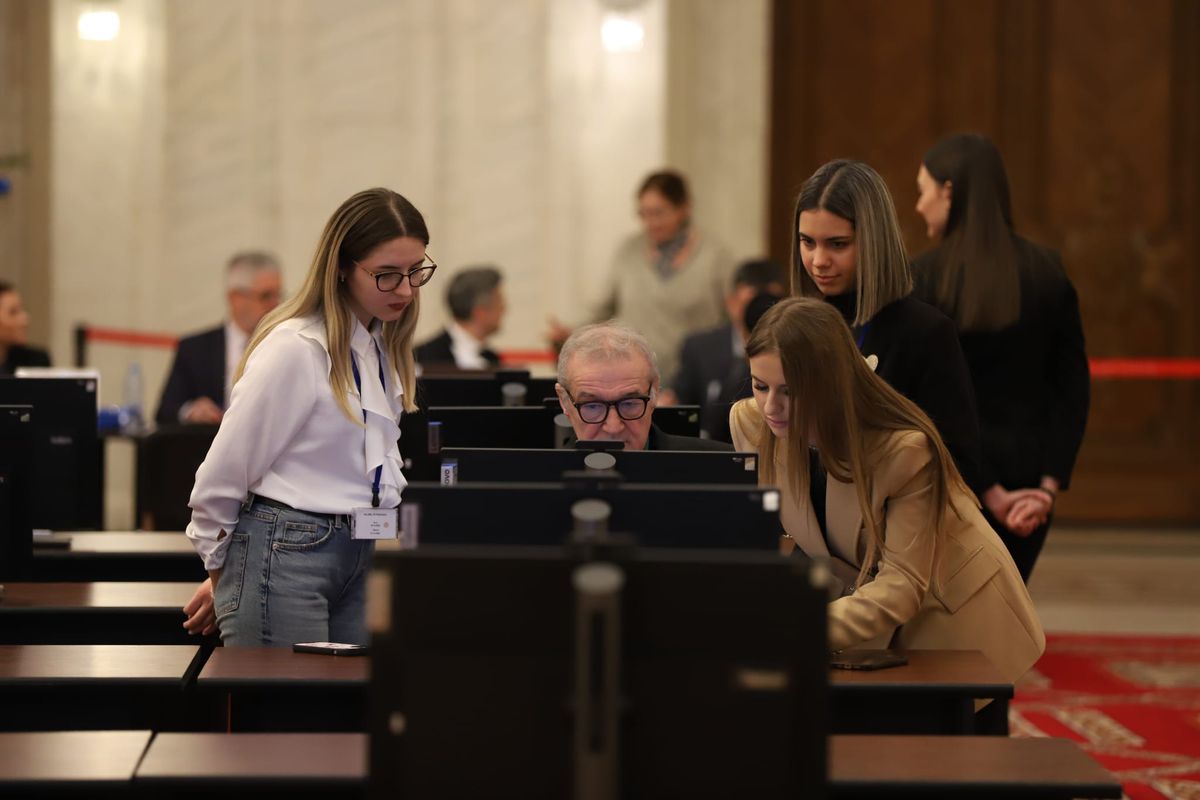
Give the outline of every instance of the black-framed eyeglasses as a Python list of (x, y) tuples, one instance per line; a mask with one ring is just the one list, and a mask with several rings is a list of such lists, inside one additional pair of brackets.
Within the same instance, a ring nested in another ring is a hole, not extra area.
[(646, 395), (627, 397), (612, 401), (596, 401), (576, 402), (568, 390), (563, 389), (571, 403), (576, 409), (582, 421), (589, 424), (602, 424), (607, 420), (610, 410), (614, 408), (621, 419), (627, 421), (635, 421), (642, 418), (646, 413), (650, 399), (649, 394), (651, 387)]
[(375, 279), (377, 289), (382, 292), (391, 292), (400, 286), (402, 281), (406, 279), (413, 288), (418, 288), (429, 282), (438, 266), (427, 256), (422, 264), (406, 272), (393, 269), (387, 269), (376, 272), (367, 269), (355, 261), (356, 266)]

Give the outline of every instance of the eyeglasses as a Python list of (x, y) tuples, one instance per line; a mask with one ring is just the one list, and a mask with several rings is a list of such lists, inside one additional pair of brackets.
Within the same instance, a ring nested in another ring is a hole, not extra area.
[(419, 266), (406, 272), (392, 269), (387, 269), (377, 272), (373, 272), (355, 262), (356, 266), (374, 278), (378, 290), (382, 292), (390, 292), (399, 287), (406, 277), (412, 288), (419, 288), (430, 281), (438, 265), (426, 256), (425, 262)]
[(569, 391), (564, 390), (572, 404), (576, 409), (582, 421), (589, 424), (600, 424), (606, 421), (611, 409), (615, 408), (620, 419), (627, 421), (634, 421), (642, 418), (646, 413), (650, 399), (649, 390), (647, 395), (622, 398), (614, 401), (598, 401), (575, 402)]

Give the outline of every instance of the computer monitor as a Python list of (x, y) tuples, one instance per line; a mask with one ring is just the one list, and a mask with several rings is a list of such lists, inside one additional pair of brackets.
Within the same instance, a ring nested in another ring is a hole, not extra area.
[(30, 519), (33, 529), (66, 530), (93, 530), (102, 528), (102, 453), (97, 433), (97, 381), (93, 378), (18, 378), (0, 380), (0, 405), (32, 405), (34, 410), (33, 419), (32, 465)]
[(446, 486), (431, 482), (412, 482), (405, 488), (400, 508), (400, 525), (406, 540), (417, 544), (554, 546), (563, 543), (575, 528), (572, 508), (580, 500), (601, 500), (609, 506), (609, 517), (604, 525), (608, 532), (632, 535), (639, 545), (653, 547), (740, 549), (776, 552), (782, 530), (779, 520), (779, 492), (776, 488), (741, 485), (614, 483), (581, 475), (581, 479), (555, 483), (462, 483)]
[[(827, 709), (826, 591), (812, 562), (769, 554), (638, 551), (594, 562), (561, 548), (424, 548), (377, 555), (371, 615), (374, 631), (369, 710), (371, 797), (517, 797), (529, 799), (600, 796), (660, 798), (822, 798), (825, 792)], [(612, 792), (580, 793), (580, 786)]]
[(215, 425), (189, 424), (162, 425), (140, 440), (137, 447), (137, 478), (136, 493), (137, 525), (145, 530), (168, 531), (180, 531), (186, 528), (191, 518), (191, 510), (188, 505), (195, 482), (195, 474), (205, 458), (219, 427)]
[(32, 561), (32, 533), (29, 518), (30, 480), (34, 434), (32, 405), (1, 405), (0, 410), (0, 581), (29, 580)]
[(540, 405), (544, 400), (555, 396), (553, 378), (532, 378), (527, 370), (500, 370), (496, 372), (444, 374), (424, 374), (417, 381), (417, 403), (423, 408), (435, 406), (527, 406)]
[(528, 482), (560, 481), (564, 472), (606, 467), (610, 456), (611, 466), (625, 481), (641, 483), (678, 483), (757, 484), (757, 454), (713, 451), (635, 451), (613, 450), (601, 455), (586, 450), (536, 449), (443, 448), (441, 452), (442, 474), (447, 474), (449, 465), (454, 464), (457, 482), (521, 481)]

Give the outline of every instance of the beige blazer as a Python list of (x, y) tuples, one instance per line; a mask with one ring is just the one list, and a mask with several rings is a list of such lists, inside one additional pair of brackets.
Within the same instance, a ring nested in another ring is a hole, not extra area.
[[(879, 639), (906, 649), (971, 649), (983, 652), (1008, 680), (1015, 681), (1037, 661), (1045, 647), (1044, 634), (1029, 594), (1005, 546), (980, 513), (974, 496), (961, 489), (952, 489), (952, 509), (945, 514), (941, 542), (928, 531), (932, 468), (926, 436), (916, 431), (877, 434), (871, 450), (878, 457), (870, 478), (869, 496), (871, 512), (883, 523), (884, 550), (870, 576), (828, 606), (830, 649), (838, 650)], [(808, 555), (833, 557), (836, 575), (853, 577), (867, 558), (870, 535), (863, 522), (855, 486), (828, 477), (826, 497), (826, 537), (822, 535), (808, 497), (799, 498), (781, 478), (781, 521), (786, 531)], [(761, 435), (771, 435), (762, 424), (758, 407), (752, 399), (738, 402), (731, 411), (731, 429), (736, 449), (757, 451)], [(785, 475), (782, 462), (776, 474)]]

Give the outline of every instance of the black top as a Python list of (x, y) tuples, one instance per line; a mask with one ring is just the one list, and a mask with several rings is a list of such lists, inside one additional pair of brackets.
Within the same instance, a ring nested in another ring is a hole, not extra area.
[[(980, 472), (980, 435), (974, 394), (967, 365), (952, 321), (938, 310), (910, 295), (887, 305), (861, 328), (851, 328), (863, 356), (877, 355), (878, 364), (874, 371), (891, 386), (914, 403), (931, 418), (968, 486), (979, 495), (993, 484)], [(855, 293), (827, 298), (850, 324), (857, 314)]]
[[(417, 362), (423, 365), (429, 365), (436, 364), (457, 366), (452, 349), (452, 339), (448, 330), (444, 330), (441, 334), (414, 348), (414, 356)], [(500, 365), (499, 355), (491, 349), (485, 347), (480, 350), (481, 355), (493, 368)]]
[[(959, 336), (978, 401), (984, 474), (1010, 488), (1037, 485), (1043, 474), (1055, 477), (1063, 489), (1067, 488), (1086, 425), (1090, 395), (1090, 379), (1077, 295), (1056, 252), (1013, 236), (1020, 268), (1021, 312), (1017, 323), (999, 332), (963, 332)], [(914, 266), (918, 295), (934, 302), (932, 270), (938, 254), (937, 247), (917, 258)]]
[(19, 345), (11, 345), (5, 360), (0, 363), (0, 377), (12, 376), (18, 367), (50, 367), (51, 363), (47, 351), (41, 349)]
[(226, 352), (225, 329), (224, 325), (183, 338), (179, 342), (173, 363), (164, 388), (155, 420), (161, 425), (179, 423), (179, 412), (184, 403), (203, 397), (208, 397), (219, 407), (224, 408), (226, 365)]
[(697, 437), (669, 434), (664, 432), (657, 426), (652, 424), (650, 430), (647, 441), (646, 449), (652, 451), (733, 451), (735, 447), (730, 443)]
[(728, 324), (691, 334), (685, 339), (681, 349), (680, 369), (672, 385), (680, 404), (701, 406), (700, 427), (712, 439), (728, 442), (732, 441), (728, 420), (731, 406), (736, 400), (751, 396), (747, 361), (744, 353), (736, 353), (734, 347), (734, 327)]

